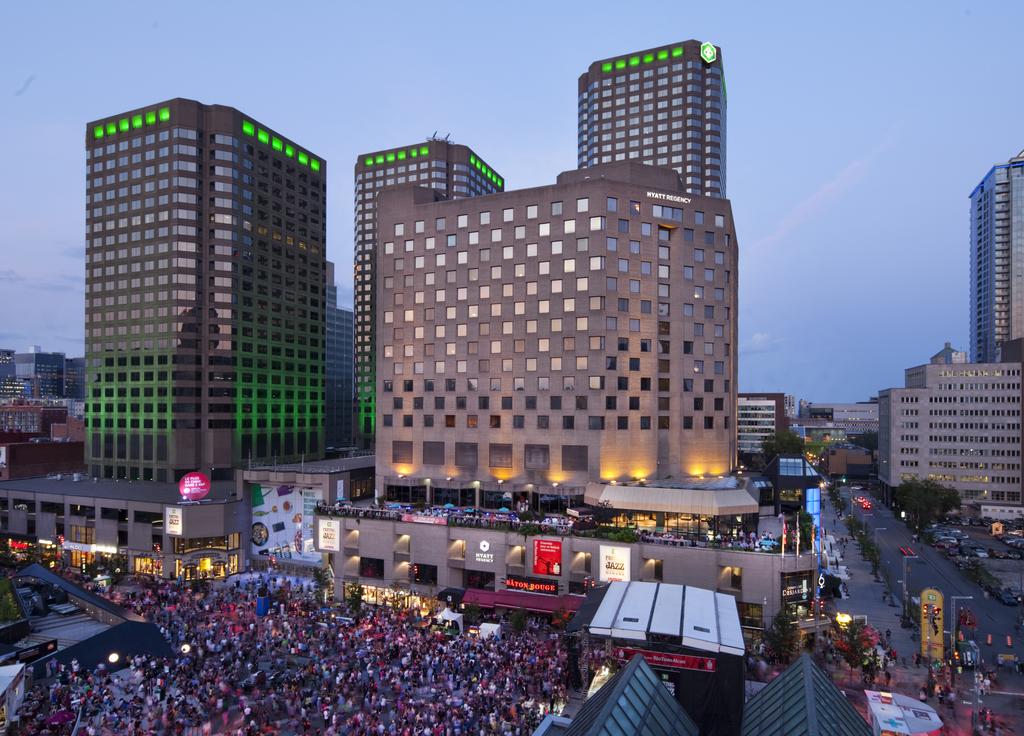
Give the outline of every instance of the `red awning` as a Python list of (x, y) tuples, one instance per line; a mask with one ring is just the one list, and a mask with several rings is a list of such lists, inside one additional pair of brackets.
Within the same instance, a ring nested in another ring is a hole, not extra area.
[(522, 608), (528, 611), (540, 613), (553, 613), (561, 609), (572, 613), (577, 610), (585, 598), (581, 596), (566, 595), (562, 596), (552, 596), (509, 590), (490, 591), (486, 590), (468, 589), (463, 597), (463, 605), (472, 603), (484, 608), (508, 608), (515, 609)]

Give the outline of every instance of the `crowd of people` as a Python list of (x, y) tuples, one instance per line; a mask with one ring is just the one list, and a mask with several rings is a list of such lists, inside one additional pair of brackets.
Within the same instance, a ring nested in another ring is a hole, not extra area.
[[(545, 714), (560, 707), (565, 697), (566, 655), (557, 636), (539, 621), (531, 621), (525, 631), (484, 639), (446, 635), (433, 629), (416, 611), (364, 606), (357, 611), (319, 605), (311, 587), (284, 578), (254, 577), (195, 590), (187, 585), (165, 580), (138, 581), (127, 590), (109, 594), (116, 602), (156, 623), (179, 655), (172, 662), (136, 657), (129, 667), (113, 673), (102, 667), (89, 673), (75, 663), (28, 693), (22, 715), (22, 734), (71, 734), (72, 723), (54, 715), (82, 711), (82, 732), (95, 736), (118, 735), (220, 733), (253, 736), (260, 734), (293, 734), (431, 736), (530, 734)], [(256, 599), (263, 588), (273, 602), (268, 616), (256, 616)]]

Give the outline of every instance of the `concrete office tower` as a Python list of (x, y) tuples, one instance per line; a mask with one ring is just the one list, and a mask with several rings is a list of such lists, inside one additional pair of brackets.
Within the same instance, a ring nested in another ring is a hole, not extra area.
[(10, 349), (0, 349), (0, 402), (7, 399), (23, 398), (25, 395), (23, 383), (16, 376), (16, 369), (14, 359), (15, 351)]
[(778, 431), (788, 430), (789, 424), (785, 409), (785, 395), (781, 393), (738, 393), (737, 418), (738, 452), (742, 454), (756, 454), (761, 452), (764, 440)]
[(353, 311), (338, 306), (334, 263), (327, 262), (326, 350), (326, 416), (325, 427), (326, 445), (330, 448), (351, 447), (353, 440), (354, 371)]
[(458, 201), (439, 201), (439, 194), (413, 187), (395, 188), (377, 196), (380, 250), (376, 258), (378, 395), (377, 494), (388, 495), (387, 485), (428, 483), (433, 490), (475, 483), (477, 491), (515, 494), (515, 504), (600, 480), (604, 482), (730, 473), (735, 463), (737, 248), (729, 201), (686, 195), (675, 171), (628, 162), (562, 173), (553, 185)]
[(904, 388), (890, 388), (879, 392), (879, 480), (891, 499), (892, 490), (908, 479), (931, 479), (958, 490), (964, 503), (978, 505), (980, 515), (998, 518), (1024, 515), (1021, 503), (1021, 340), (1014, 340), (1003, 345), (1005, 362), (967, 363), (957, 359), (949, 344), (926, 364), (906, 369)]
[(970, 230), (970, 355), (973, 362), (994, 362), (998, 360), (998, 350), (1001, 343), (1024, 336), (1024, 279), (1020, 276), (1024, 267), (1024, 150), (1008, 162), (992, 167), (971, 193)]
[(323, 452), (324, 395), (326, 162), (306, 148), (233, 108), (176, 99), (90, 122), (86, 129), (87, 172), (86, 335), (87, 385), (87, 463), (92, 476), (171, 481), (192, 470), (202, 470), (217, 478), (231, 478), (233, 465), (318, 458)]
[(470, 148), (440, 140), (429, 140), (423, 143), (360, 155), (355, 164), (354, 301), (356, 361), (356, 433), (362, 446), (371, 447), (374, 441), (376, 404), (375, 330), (376, 300), (374, 288), (375, 230), (375, 197), (383, 188), (411, 183), (421, 187), (428, 187), (442, 198), (459, 199), (504, 191), (504, 178)]
[(712, 197), (726, 197), (726, 86), (720, 49), (710, 43), (692, 40), (594, 61), (578, 81), (578, 166), (582, 168), (619, 161), (632, 160), (647, 164), (673, 167), (683, 178), (685, 192)]

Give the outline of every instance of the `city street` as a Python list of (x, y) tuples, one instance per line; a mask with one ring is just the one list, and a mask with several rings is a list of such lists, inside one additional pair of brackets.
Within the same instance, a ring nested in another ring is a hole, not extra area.
[[(924, 667), (915, 667), (913, 657), (919, 646), (914, 630), (900, 627), (903, 563), (904, 556), (899, 547), (912, 548), (920, 559), (907, 559), (909, 597), (917, 597), (923, 587), (935, 587), (944, 594), (947, 611), (944, 635), (948, 645), (952, 609), (951, 596), (972, 596), (972, 600), (957, 600), (957, 613), (965, 606), (975, 614), (978, 624), (976, 635), (965, 630), (965, 638), (974, 638), (978, 642), (984, 667), (995, 669), (995, 656), (1006, 651), (1024, 657), (1024, 650), (1014, 629), (1016, 610), (986, 596), (979, 586), (965, 577), (961, 571), (938, 551), (922, 543), (914, 544), (911, 531), (887, 509), (876, 503), (864, 519), (880, 547), (882, 560), (880, 576), (890, 578), (895, 603), (882, 599), (887, 584), (873, 580), (869, 563), (862, 559), (855, 541), (848, 542), (844, 562), (852, 577), (847, 586), (850, 598), (835, 602), (837, 611), (866, 617), (868, 624), (883, 634), (891, 631), (891, 645), (896, 651), (900, 665), (892, 669), (891, 689), (916, 698), (927, 676)], [(998, 717), (1007, 719), (1017, 733), (1024, 729), (1024, 677), (1003, 668), (998, 670), (990, 694), (981, 699), (981, 707), (990, 708)], [(955, 719), (946, 707), (941, 708), (943, 719), (949, 718), (952, 733), (958, 733), (970, 723), (972, 672), (966, 669), (954, 683), (959, 693)], [(822, 522), (827, 532), (839, 538), (848, 537), (846, 526), (836, 515), (830, 502), (822, 503)], [(841, 490), (848, 513), (851, 495), (866, 495), (865, 491), (852, 492), (848, 487)], [(846, 685), (845, 669), (841, 668), (836, 678), (837, 684)], [(992, 636), (992, 646), (985, 644), (988, 634)], [(856, 517), (862, 518), (861, 508), (856, 506)], [(938, 708), (935, 698), (930, 698), (931, 705)], [(1013, 644), (1007, 646), (1008, 633)]]

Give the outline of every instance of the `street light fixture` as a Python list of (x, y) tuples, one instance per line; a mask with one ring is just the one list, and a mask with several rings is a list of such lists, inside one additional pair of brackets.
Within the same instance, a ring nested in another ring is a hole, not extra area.
[[(950, 642), (950, 654), (951, 656), (956, 652), (958, 619), (956, 612), (958, 600), (973, 600), (973, 596), (950, 596), (950, 601), (952, 617), (951, 621)], [(956, 668), (951, 665), (950, 672), (951, 684), (955, 682)]]
[(913, 554), (915, 555), (905, 555), (902, 559), (903, 572), (902, 579), (902, 601), (903, 603), (902, 618), (906, 618), (907, 614), (908, 590), (908, 572), (907, 561), (913, 559), (920, 559), (919, 555)]

